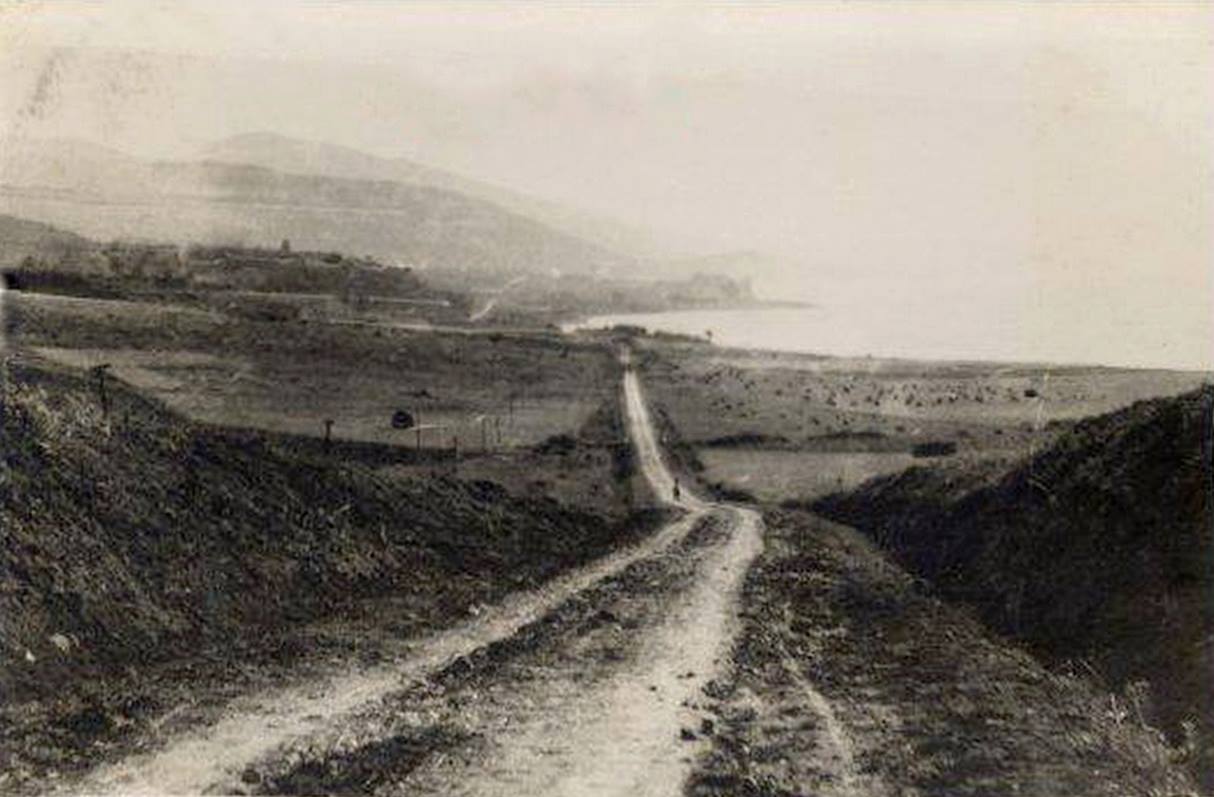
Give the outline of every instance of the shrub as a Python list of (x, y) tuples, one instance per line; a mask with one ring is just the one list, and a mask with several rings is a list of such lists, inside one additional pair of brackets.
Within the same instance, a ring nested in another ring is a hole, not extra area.
[(948, 456), (956, 453), (957, 447), (957, 443), (950, 441), (930, 441), (923, 443), (917, 444), (912, 448), (911, 452), (914, 457), (921, 458)]

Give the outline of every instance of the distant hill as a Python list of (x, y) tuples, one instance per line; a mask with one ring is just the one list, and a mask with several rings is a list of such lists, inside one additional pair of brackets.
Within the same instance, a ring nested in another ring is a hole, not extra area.
[(27, 257), (58, 259), (72, 253), (84, 252), (95, 247), (95, 243), (77, 234), (58, 229), (51, 225), (7, 215), (0, 215), (0, 266), (10, 266), (18, 264)]
[(326, 143), (300, 140), (273, 133), (248, 133), (220, 140), (202, 148), (200, 160), (260, 166), (282, 172), (351, 179), (374, 180), (387, 180), (441, 187), (472, 194), (469, 188), (476, 184), (453, 174), (402, 159), (385, 159), (343, 146)]
[(968, 467), (917, 468), (873, 480), (850, 493), (825, 498), (813, 508), (829, 517), (864, 529), (914, 572), (932, 581), (944, 594), (974, 604), (989, 623), (1024, 640), (1055, 661), (1089, 660), (1115, 688), (1146, 681), (1157, 721), (1176, 737), (1185, 719), (1197, 719), (1204, 738), (1199, 767), (1207, 789), (1214, 784), (1214, 628), (1214, 386), (1178, 397), (1141, 402), (1122, 410), (1079, 423), (1054, 446), (999, 474)]
[(145, 164), (117, 150), (85, 141), (60, 139), (34, 141), (22, 139), (0, 138), (0, 187), (35, 187), (57, 191), (66, 190), (99, 196), (104, 195), (137, 193), (147, 189), (141, 182), (145, 172)]
[(510, 211), (533, 219), (562, 232), (630, 257), (648, 259), (668, 259), (671, 252), (679, 249), (678, 245), (651, 232), (574, 208), (541, 199), (491, 183), (468, 178), (452, 172), (423, 165), (404, 158), (384, 158), (340, 145), (302, 140), (267, 132), (234, 135), (201, 149), (200, 159), (228, 163), (256, 165), (282, 172), (364, 180), (388, 180), (443, 189), (490, 202)]
[(214, 156), (260, 160), (275, 166), (210, 160), (191, 162), (146, 162), (103, 147), (76, 141), (6, 141), (0, 171), (0, 211), (59, 224), (103, 240), (118, 238), (188, 242), (272, 245), (287, 237), (300, 248), (341, 251), (415, 265), (508, 272), (609, 272), (631, 268), (632, 259), (457, 188), (460, 179), (400, 161), (386, 162), (333, 146), (270, 141), (256, 136), (217, 147)]

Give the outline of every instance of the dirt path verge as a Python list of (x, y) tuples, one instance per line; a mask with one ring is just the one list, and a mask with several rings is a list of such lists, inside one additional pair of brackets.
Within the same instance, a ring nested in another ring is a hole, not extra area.
[(855, 531), (804, 513), (776, 512), (768, 515), (768, 545), (743, 587), (743, 628), (734, 652), (734, 676), (713, 687), (722, 722), (711, 752), (699, 764), (687, 791), (692, 795), (889, 794), (953, 795), (1112, 795), (1189, 793), (1193, 788), (1158, 736), (1128, 716), (1119, 705), (1081, 678), (1051, 674), (1031, 656), (986, 631), (972, 616), (931, 596)]

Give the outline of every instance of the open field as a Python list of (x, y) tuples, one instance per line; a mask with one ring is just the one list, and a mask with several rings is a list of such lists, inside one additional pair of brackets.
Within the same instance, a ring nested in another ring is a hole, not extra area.
[(868, 358), (829, 358), (811, 355), (723, 349), (668, 339), (648, 342), (643, 365), (655, 402), (702, 465), (701, 477), (710, 484), (722, 483), (768, 501), (812, 499), (834, 489), (848, 489), (866, 478), (932, 460), (912, 457), (916, 447), (936, 443), (956, 450), (948, 459), (989, 465), (1009, 462), (1043, 448), (1079, 418), (1121, 407), (1144, 398), (1178, 394), (1211, 379), (1203, 373), (1093, 367), (930, 362)]
[(776, 503), (793, 496), (818, 497), (840, 490), (850, 489), (875, 476), (900, 471), (918, 461), (912, 455), (900, 452), (811, 452), (722, 447), (701, 449), (697, 454), (704, 466), (703, 477), (709, 482), (726, 484), (747, 491), (760, 501)]
[(108, 362), (112, 373), (192, 418), (210, 423), (321, 437), (329, 418), (334, 439), (412, 446), (419, 444), (417, 431), (393, 429), (389, 419), (400, 408), (412, 413), (422, 430), (420, 443), (426, 449), (450, 449), (457, 442), (463, 452), (529, 447), (557, 434), (576, 432), (615, 391), (617, 366), (609, 349), (599, 344), (573, 342), (541, 333), (468, 335), (373, 325), (340, 325), (300, 320), (264, 321), (209, 310), (158, 303), (72, 298), (9, 292), (2, 296), (5, 337), (10, 345), (32, 347), (49, 360), (81, 368)]

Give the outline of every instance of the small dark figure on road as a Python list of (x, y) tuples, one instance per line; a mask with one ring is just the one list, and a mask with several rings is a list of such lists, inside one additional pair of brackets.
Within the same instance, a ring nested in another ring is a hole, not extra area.
[(675, 501), (680, 500), (681, 494), (680, 486), (678, 481), (676, 480), (673, 487), (673, 497)]

